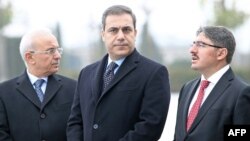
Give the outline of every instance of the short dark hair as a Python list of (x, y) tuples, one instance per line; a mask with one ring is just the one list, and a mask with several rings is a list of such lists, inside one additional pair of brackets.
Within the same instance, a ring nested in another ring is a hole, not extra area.
[(198, 29), (196, 33), (197, 37), (202, 31), (204, 33), (206, 37), (210, 39), (214, 44), (214, 45), (224, 47), (228, 50), (228, 53), (226, 57), (226, 60), (228, 64), (231, 63), (236, 46), (236, 42), (234, 36), (231, 31), (229, 31), (226, 27), (220, 26), (203, 26)]
[(128, 7), (123, 5), (114, 5), (106, 9), (104, 13), (103, 12), (102, 21), (102, 27), (103, 31), (105, 29), (106, 21), (107, 16), (112, 15), (118, 15), (127, 14), (131, 15), (133, 22), (134, 27), (136, 30), (136, 17), (132, 10)]

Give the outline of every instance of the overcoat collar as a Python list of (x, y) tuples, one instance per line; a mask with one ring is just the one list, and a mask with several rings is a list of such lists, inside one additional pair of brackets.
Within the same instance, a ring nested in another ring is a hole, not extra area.
[(38, 98), (34, 89), (30, 81), (26, 72), (26, 71), (17, 79), (16, 84), (16, 89), (29, 100), (36, 106), (41, 110), (45, 107), (48, 102), (55, 96), (57, 92), (60, 88), (63, 85), (60, 83), (61, 79), (56, 75), (52, 75), (48, 77), (47, 87), (45, 93), (44, 101), (41, 103)]
[(100, 101), (102, 98), (103, 97), (117, 84), (130, 72), (134, 70), (138, 64), (139, 63), (140, 55), (135, 49), (131, 55), (127, 56), (122, 64), (116, 73), (115, 76), (111, 82), (108, 86), (104, 91), (102, 91), (103, 79), (103, 75), (105, 67), (107, 63), (108, 58), (108, 54), (105, 55), (102, 60), (98, 63), (97, 68), (95, 74), (96, 74), (94, 77), (92, 82), (93, 82), (92, 86), (96, 86), (97, 87), (92, 87), (92, 91), (93, 93), (97, 98), (96, 100)]

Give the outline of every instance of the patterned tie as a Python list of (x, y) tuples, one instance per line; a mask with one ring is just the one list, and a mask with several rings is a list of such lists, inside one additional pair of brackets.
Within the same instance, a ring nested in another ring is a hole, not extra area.
[(192, 107), (188, 116), (187, 123), (187, 131), (189, 130), (192, 124), (198, 113), (200, 106), (202, 102), (202, 100), (204, 96), (204, 91), (208, 86), (210, 82), (206, 80), (204, 80), (201, 82), (201, 86), (199, 91), (198, 96), (195, 102)]
[(112, 62), (111, 62), (106, 69), (106, 70), (103, 77), (103, 90), (105, 90), (105, 89), (111, 81), (113, 79), (114, 75), (114, 71), (117, 66), (118, 68), (118, 65), (116, 63)]
[(42, 90), (41, 87), (44, 82), (44, 80), (42, 79), (38, 79), (34, 84), (36, 93), (37, 93), (39, 99), (42, 103), (44, 95)]

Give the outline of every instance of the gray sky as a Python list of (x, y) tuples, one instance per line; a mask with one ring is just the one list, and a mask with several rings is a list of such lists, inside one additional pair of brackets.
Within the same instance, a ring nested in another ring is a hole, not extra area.
[[(54, 26), (56, 22), (60, 22), (63, 32), (63, 43), (65, 47), (76, 47), (80, 45), (87, 45), (88, 42), (98, 37), (99, 35), (99, 30), (96, 26), (101, 23), (101, 17), (104, 10), (111, 5), (116, 4), (123, 4), (132, 8), (137, 16), (137, 25), (139, 33), (141, 32), (141, 28), (145, 20), (149, 20), (150, 26), (150, 30), (160, 46), (164, 46), (174, 44), (181, 46), (190, 45), (190, 44), (194, 38), (196, 30), (199, 26), (204, 25), (206, 20), (211, 17), (211, 6), (209, 3), (204, 7), (200, 9), (199, 0), (90, 0), (86, 1), (80, 0), (11, 0), (14, 5), (14, 15), (13, 25), (8, 28), (8, 34), (12, 35), (15, 34), (23, 34), (24, 32), (32, 27), (43, 26)], [(243, 52), (250, 51), (250, 40), (245, 38), (250, 36), (250, 21), (234, 32), (238, 45), (238, 50)], [(237, 7), (250, 13), (250, 9), (246, 6), (250, 4), (250, 0), (237, 0)], [(142, 9), (143, 5), (150, 9), (151, 9), (151, 14), (147, 17)], [(233, 0), (227, 0), (227, 4), (230, 5)], [(92, 24), (92, 30), (90, 27)]]

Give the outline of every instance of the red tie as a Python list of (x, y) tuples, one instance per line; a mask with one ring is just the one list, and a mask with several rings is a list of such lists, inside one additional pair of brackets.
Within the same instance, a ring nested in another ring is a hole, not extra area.
[(201, 86), (199, 91), (198, 96), (195, 102), (192, 107), (190, 112), (188, 116), (187, 123), (187, 131), (188, 131), (197, 115), (204, 96), (204, 91), (208, 86), (210, 82), (206, 80), (204, 80), (201, 82)]

